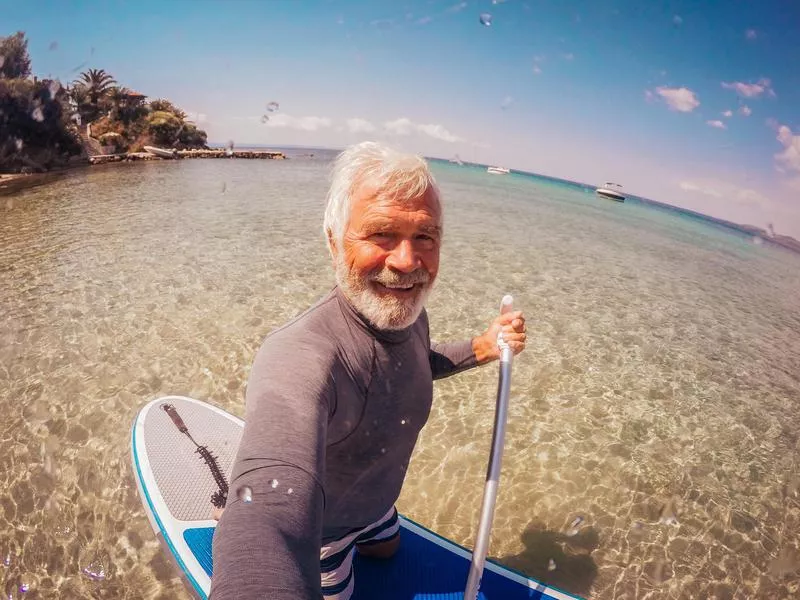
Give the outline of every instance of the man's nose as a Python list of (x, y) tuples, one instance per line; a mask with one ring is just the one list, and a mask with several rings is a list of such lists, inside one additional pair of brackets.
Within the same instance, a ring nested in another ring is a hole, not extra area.
[(392, 250), (386, 260), (386, 265), (400, 272), (409, 273), (414, 271), (421, 267), (421, 261), (419, 255), (415, 250), (411, 240), (405, 239), (399, 242)]

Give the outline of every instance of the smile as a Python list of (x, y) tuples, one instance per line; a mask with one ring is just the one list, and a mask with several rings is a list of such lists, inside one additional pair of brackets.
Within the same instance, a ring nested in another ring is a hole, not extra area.
[(397, 294), (406, 294), (413, 291), (419, 284), (416, 284), (401, 286), (388, 285), (377, 282), (374, 282), (379, 290)]

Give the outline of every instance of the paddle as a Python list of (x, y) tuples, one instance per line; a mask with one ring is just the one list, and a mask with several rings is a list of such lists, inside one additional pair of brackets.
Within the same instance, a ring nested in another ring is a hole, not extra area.
[[(483, 497), (478, 531), (464, 597), (465, 600), (476, 600), (478, 594), (488, 548), (500, 476), (507, 416), (513, 354), (512, 350), (504, 340), (501, 332), (498, 336), (497, 342), (501, 351), (498, 390), (492, 444)], [(502, 298), (500, 314), (505, 314), (513, 310), (513, 299), (509, 294)]]

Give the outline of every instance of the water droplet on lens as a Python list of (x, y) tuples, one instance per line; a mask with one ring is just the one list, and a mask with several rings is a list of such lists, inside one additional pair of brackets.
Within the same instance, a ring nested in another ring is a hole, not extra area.
[(83, 568), (82, 573), (94, 581), (101, 581), (105, 579), (105, 573), (104, 566), (99, 562), (94, 562)]
[(480, 23), (485, 26), (489, 27), (492, 23), (492, 15), (488, 13), (482, 13), (480, 16)]
[(268, 112), (274, 112), (278, 110), (279, 108), (279, 103), (274, 101), (272, 101), (268, 103), (266, 107)]
[(252, 503), (252, 489), (247, 486), (241, 486), (237, 492), (238, 498), (244, 503)]
[(279, 482), (275, 479), (272, 479), (270, 482), (270, 486), (274, 489), (278, 486)]
[(549, 559), (548, 566), (548, 571), (553, 571), (558, 567), (553, 559)]

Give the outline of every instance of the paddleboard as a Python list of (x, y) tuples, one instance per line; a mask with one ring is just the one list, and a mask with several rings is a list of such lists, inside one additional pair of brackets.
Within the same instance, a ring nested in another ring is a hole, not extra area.
[[(134, 474), (145, 511), (154, 532), (172, 558), (192, 594), (203, 600), (208, 598), (213, 570), (212, 545), (216, 521), (211, 518), (213, 507), (212, 500), (228, 482), (244, 425), (242, 420), (213, 405), (184, 396), (167, 396), (152, 400), (143, 406), (135, 419), (132, 432), (132, 458)], [(472, 555), (469, 550), (436, 534), (405, 516), (399, 515), (401, 543), (396, 555), (388, 560), (364, 558), (357, 553), (354, 562), (355, 587), (352, 600), (462, 600)], [(481, 582), (481, 597), (490, 600), (542, 599), (565, 600), (581, 599), (487, 560)]]

